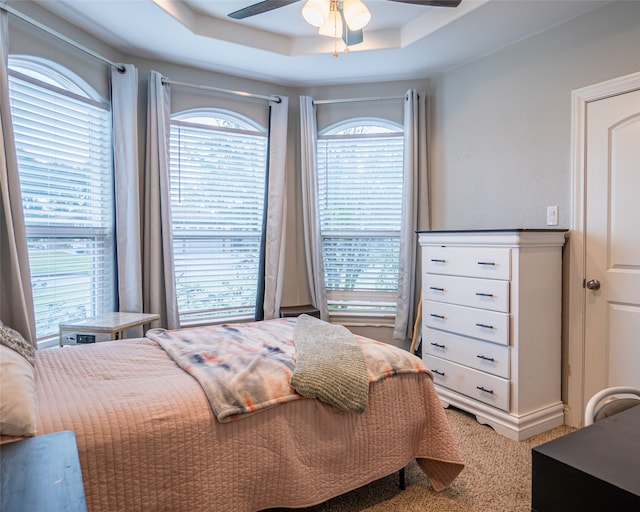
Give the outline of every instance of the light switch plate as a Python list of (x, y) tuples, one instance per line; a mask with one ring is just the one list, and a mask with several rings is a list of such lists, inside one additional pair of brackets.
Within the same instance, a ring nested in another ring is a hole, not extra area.
[(547, 220), (546, 224), (550, 226), (554, 226), (558, 225), (558, 206), (547, 206)]

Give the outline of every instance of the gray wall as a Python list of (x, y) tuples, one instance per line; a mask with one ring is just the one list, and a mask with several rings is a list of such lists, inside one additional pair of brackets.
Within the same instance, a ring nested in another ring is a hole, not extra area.
[(570, 150), (571, 122), (571, 90), (640, 70), (640, 1), (622, 1), (612, 3), (469, 64), (431, 79), (431, 209), (433, 229), (508, 228), (541, 228), (546, 226), (546, 206), (559, 205), (559, 228), (570, 228), (571, 188)]

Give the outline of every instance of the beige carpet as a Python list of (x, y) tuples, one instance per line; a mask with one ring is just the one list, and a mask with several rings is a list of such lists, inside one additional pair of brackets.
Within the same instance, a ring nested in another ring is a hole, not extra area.
[(443, 512), (503, 512), (530, 511), (531, 499), (531, 448), (573, 431), (571, 427), (562, 426), (520, 442), (512, 441), (494, 432), (490, 427), (480, 424), (471, 416), (461, 411), (450, 408), (446, 413), (466, 467), (449, 488), (441, 492), (433, 491), (427, 479), (414, 461), (406, 469), (406, 490), (400, 491), (397, 474), (377, 481), (320, 505), (300, 510), (311, 512), (349, 512), (356, 511), (379, 512), (383, 511), (422, 512), (434, 511)]

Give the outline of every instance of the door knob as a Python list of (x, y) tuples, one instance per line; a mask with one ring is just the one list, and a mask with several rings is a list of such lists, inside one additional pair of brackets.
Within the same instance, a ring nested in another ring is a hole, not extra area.
[(596, 290), (600, 289), (601, 284), (599, 280), (593, 279), (591, 280), (590, 280), (586, 283), (586, 287), (591, 290)]

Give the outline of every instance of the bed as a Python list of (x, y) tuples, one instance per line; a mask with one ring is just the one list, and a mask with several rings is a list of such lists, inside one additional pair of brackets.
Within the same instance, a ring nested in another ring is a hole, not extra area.
[(253, 397), (238, 408), (219, 410), (189, 367), (183, 368), (158, 341), (163, 335), (190, 344), (194, 337), (203, 338), (251, 337), (258, 331), (295, 354), (293, 335), (297, 319), (287, 318), (254, 323), (149, 333), (145, 338), (37, 351), (35, 361), (38, 434), (72, 429), (76, 435), (89, 511), (255, 511), (279, 507), (296, 508), (317, 504), (400, 470), (415, 458), (436, 491), (447, 487), (464, 468), (428, 370), (423, 367), (420, 359), (400, 349), (356, 335), (368, 366), (370, 349), (389, 352), (396, 366), (384, 369), (379, 362), (378, 375), (372, 377), (370, 368), (366, 408), (360, 413), (349, 412), (315, 398), (304, 398), (294, 390), (279, 399), (258, 401)]

